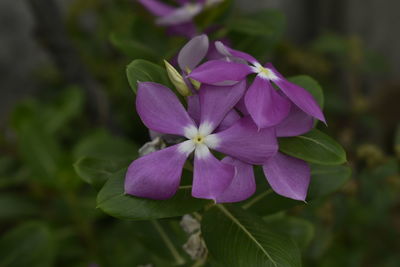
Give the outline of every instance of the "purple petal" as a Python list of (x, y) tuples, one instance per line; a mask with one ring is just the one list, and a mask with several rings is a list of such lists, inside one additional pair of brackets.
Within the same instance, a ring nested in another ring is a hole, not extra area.
[(215, 199), (228, 187), (232, 180), (235, 172), (234, 167), (230, 165), (221, 162), (216, 158), (212, 155), (207, 146), (203, 145), (203, 146), (196, 148), (194, 163), (194, 172), (192, 192), (192, 196), (198, 198)]
[(146, 9), (154, 15), (157, 16), (165, 16), (171, 13), (175, 10), (175, 8), (156, 0), (138, 0)]
[(199, 96), (198, 94), (194, 94), (192, 95), (187, 97), (187, 104), (188, 102), (187, 110), (191, 118), (195, 121), (198, 126), (200, 122), (200, 101)]
[(230, 156), (238, 159), (250, 164), (257, 164), (262, 165), (266, 160), (277, 152), (278, 146), (274, 128), (265, 128), (259, 130), (250, 117), (246, 116), (240, 120), (231, 127), (224, 131), (209, 136), (211, 136), (218, 140), (213, 148), (218, 151)]
[(207, 52), (206, 58), (209, 60), (220, 60), (224, 59), (224, 56), (217, 50), (215, 46), (215, 42), (210, 44), (208, 54)]
[(183, 136), (185, 127), (195, 126), (193, 121), (188, 114), (174, 93), (168, 88), (160, 84), (149, 82), (139, 82), (136, 100), (136, 109), (144, 124), (150, 129), (161, 133), (179, 135)]
[(224, 118), (229, 111), (233, 109), (237, 102), (241, 99), (245, 92), (246, 88), (246, 81), (242, 81), (233, 86), (215, 86), (206, 84), (201, 87), (199, 92), (200, 100), (201, 116), (201, 120), (200, 125), (207, 124), (210, 132), (217, 128), (220, 123)]
[(289, 113), (291, 104), (288, 99), (278, 94), (273, 87), (269, 80), (263, 78), (259, 76), (257, 76), (250, 87), (245, 96), (245, 104), (248, 111), (252, 118), (259, 128), (264, 128), (276, 125), (284, 119)]
[(283, 92), (290, 100), (302, 110), (306, 113), (320, 120), (326, 124), (325, 118), (320, 107), (312, 95), (306, 90), (295, 84), (290, 82), (283, 77), (274, 67), (271, 63), (267, 63), (266, 67), (273, 70), (273, 72), (277, 75), (279, 79), (274, 79), (273, 81)]
[(221, 122), (215, 132), (219, 132), (227, 129), (237, 122), (237, 121), (241, 119), (240, 115), (233, 109), (232, 110), (228, 112), (228, 113), (225, 117)]
[(235, 50), (231, 48), (219, 41), (217, 41), (216, 43), (215, 41), (215, 46), (219, 53), (226, 57), (230, 58), (231, 56), (238, 58), (243, 59), (253, 64), (258, 63), (258, 61), (252, 56), (251, 55), (241, 51), (237, 50)]
[(249, 115), (249, 113), (246, 107), (244, 99), (246, 98), (243, 98), (240, 100), (239, 101), (235, 107), (240, 113), (241, 111), (241, 114), (245, 115)]
[(125, 183), (125, 193), (139, 197), (155, 199), (167, 199), (173, 196), (176, 192), (179, 186), (183, 166), (189, 153), (180, 152), (179, 148), (180, 144), (165, 149), (154, 152), (139, 158), (131, 163), (126, 174)]
[(253, 72), (253, 69), (249, 66), (244, 64), (219, 60), (211, 60), (201, 65), (192, 71), (188, 76), (189, 77), (203, 83), (212, 84), (227, 81), (240, 81), (244, 79), (247, 75)]
[(176, 25), (184, 23), (189, 22), (198, 14), (202, 11), (203, 7), (199, 4), (187, 4), (174, 10), (174, 11), (164, 16), (157, 19), (156, 22), (158, 25), (162, 25), (167, 26)]
[(310, 181), (310, 177), (311, 173), (309, 165), (305, 161), (285, 155), (281, 153), (277, 153), (274, 157), (270, 158), (263, 166), (264, 173), (270, 185), (275, 192), (283, 196), (297, 200), (301, 200), (304, 201), (306, 197), (308, 188)]
[(188, 67), (192, 71), (203, 59), (206, 55), (208, 51), (209, 45), (209, 40), (206, 34), (202, 34), (204, 35), (197, 36), (191, 39), (180, 51), (178, 57), (178, 63), (182, 71), (186, 72)]
[(289, 115), (280, 123), (276, 127), (276, 135), (279, 137), (288, 137), (301, 135), (308, 132), (313, 128), (313, 123), (315, 119), (301, 110), (295, 105), (292, 105)]
[(253, 169), (253, 166), (242, 162), (233, 158), (229, 157), (225, 157), (221, 162), (235, 166), (235, 174), (233, 180), (227, 188), (222, 194), (217, 197), (216, 202), (219, 203), (237, 202), (242, 201), (248, 198), (253, 195), (256, 189), (256, 186)]

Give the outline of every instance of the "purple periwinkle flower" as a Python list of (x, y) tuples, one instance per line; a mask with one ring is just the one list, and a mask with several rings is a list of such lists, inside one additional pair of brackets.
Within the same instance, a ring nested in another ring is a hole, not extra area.
[(221, 0), (198, 0), (194, 1), (186, 0), (177, 0), (179, 7), (175, 7), (161, 2), (157, 0), (138, 0), (145, 8), (155, 16), (157, 16), (156, 23), (161, 26), (167, 26), (171, 34), (178, 35), (182, 35), (188, 37), (193, 37), (196, 33), (196, 27), (193, 22), (193, 18), (203, 11), (206, 7), (210, 7), (223, 1)]
[[(292, 111), (299, 112), (292, 107), (295, 106), (305, 113), (315, 118), (325, 122), (324, 116), (317, 102), (309, 92), (297, 85), (288, 81), (277, 71), (271, 63), (267, 63), (264, 67), (255, 58), (246, 53), (232, 49), (228, 47), (220, 42), (216, 42), (215, 45), (220, 53), (225, 56), (225, 60), (211, 60), (201, 65), (192, 71), (188, 76), (202, 83), (213, 84), (229, 81), (239, 81), (243, 80), (250, 74), (256, 74), (255, 79), (247, 91), (244, 100), (245, 107), (256, 124), (260, 128), (264, 128), (274, 126), (284, 121)], [(280, 90), (276, 91), (273, 85), (274, 83)]]
[[(139, 83), (136, 101), (137, 111), (143, 122), (149, 129), (157, 132), (185, 137), (187, 140), (180, 143), (146, 155), (132, 162), (127, 171), (125, 183), (125, 192), (135, 196), (156, 199), (166, 199), (172, 197), (179, 187), (183, 166), (190, 154), (194, 153), (194, 169), (192, 189), (192, 195), (197, 198), (212, 199), (217, 202), (232, 202), (244, 200), (253, 194), (255, 190), (255, 185), (252, 165), (262, 165), (277, 152), (278, 147), (274, 128), (259, 129), (249, 116), (232, 118), (233, 108), (244, 95), (246, 88), (246, 81), (242, 81), (232, 86), (224, 86), (202, 85), (199, 91), (199, 109), (192, 114), (199, 112), (197, 118), (192, 118), (169, 88), (156, 83), (146, 82)], [(215, 150), (227, 156), (220, 161), (209, 150)]]

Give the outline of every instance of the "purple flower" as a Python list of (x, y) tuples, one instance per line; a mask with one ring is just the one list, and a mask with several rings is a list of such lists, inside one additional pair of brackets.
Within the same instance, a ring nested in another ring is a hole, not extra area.
[[(255, 58), (246, 53), (229, 48), (220, 42), (216, 42), (216, 46), (219, 52), (225, 56), (225, 60), (211, 60), (201, 65), (192, 71), (188, 76), (189, 77), (203, 83), (212, 84), (216, 84), (229, 81), (240, 81), (246, 78), (250, 74), (255, 73), (256, 77), (246, 93), (244, 100), (245, 107), (256, 124), (259, 128), (263, 128), (277, 125), (286, 119), (290, 112), (294, 110), (293, 104), (306, 114), (325, 122), (324, 116), (319, 106), (313, 97), (309, 92), (297, 85), (286, 80), (274, 67), (270, 62), (263, 67)], [(280, 91), (275, 90), (272, 83), (279, 87)]]
[(193, 37), (196, 33), (196, 27), (193, 22), (193, 18), (203, 11), (205, 8), (219, 3), (222, 0), (199, 0), (195, 1), (185, 0), (176, 0), (180, 6), (176, 7), (165, 4), (157, 0), (138, 0), (145, 8), (155, 16), (157, 16), (156, 23), (162, 26), (167, 26), (170, 33), (174, 35), (182, 35), (188, 37)]
[[(254, 164), (261, 165), (277, 153), (278, 148), (274, 128), (258, 129), (249, 116), (243, 117), (232, 115), (233, 108), (244, 95), (246, 87), (246, 82), (242, 81), (233, 86), (222, 86), (202, 85), (198, 97), (199, 102), (197, 110), (192, 109), (192, 114), (198, 114), (197, 118), (192, 118), (173, 93), (167, 88), (159, 84), (148, 82), (139, 83), (136, 101), (137, 111), (143, 122), (149, 129), (165, 134), (170, 134), (186, 137), (186, 141), (146, 155), (132, 162), (127, 171), (125, 183), (125, 192), (135, 196), (156, 199), (166, 199), (172, 197), (178, 189), (183, 166), (190, 154), (194, 153), (194, 172), (192, 188), (192, 196), (199, 198), (213, 199), (217, 202), (229, 202), (240, 201), (247, 198), (255, 192), (254, 174), (252, 168)], [(227, 155), (221, 162), (209, 150), (214, 150)]]

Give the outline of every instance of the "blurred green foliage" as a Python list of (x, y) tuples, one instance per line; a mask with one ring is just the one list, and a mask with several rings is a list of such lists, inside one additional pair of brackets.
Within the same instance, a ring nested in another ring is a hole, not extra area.
[[(113, 1), (101, 0), (81, 1), (76, 0), (69, 5), (66, 14), (68, 33), (90, 73), (103, 85), (111, 106), (112, 127), (98, 121), (87, 111), (86, 103), (92, 99), (86, 99), (81, 87), (63, 82), (54, 72), (60, 71), (51, 69), (36, 79), (43, 88), (37, 97), (23, 101), (16, 107), (10, 119), (10, 125), (0, 135), (0, 266), (97, 266), (137, 266), (149, 264), (156, 266), (195, 266), (203, 263), (193, 261), (182, 248), (189, 236), (179, 226), (180, 215), (202, 208), (205, 201), (189, 204), (187, 187), (171, 201), (169, 207), (154, 203), (157, 213), (161, 209), (171, 218), (148, 221), (119, 220), (106, 215), (101, 210), (129, 219), (154, 218), (152, 214), (140, 213), (141, 201), (131, 197), (132, 209), (128, 210), (118, 204), (125, 199), (121, 185), (123, 174), (120, 170), (138, 155), (138, 148), (149, 139), (147, 131), (142, 125), (134, 110), (134, 95), (125, 76), (127, 65), (134, 59), (150, 60), (162, 71), (162, 59), (171, 60), (185, 42), (183, 38), (167, 37), (164, 30), (154, 25), (153, 20), (138, 4), (127, 0)], [(236, 236), (221, 236), (221, 231), (227, 227), (226, 214), (236, 214), (254, 234), (269, 237), (259, 240), (267, 251), (284, 249), (286, 253), (296, 246), (300, 247), (304, 266), (398, 266), (400, 261), (400, 178), (399, 170), (400, 148), (400, 125), (382, 122), (378, 115), (386, 107), (375, 102), (381, 100), (364, 88), (370, 76), (382, 74), (387, 67), (381, 57), (365, 49), (364, 44), (356, 37), (327, 33), (304, 45), (293, 44), (284, 39), (285, 21), (283, 14), (275, 10), (261, 10), (254, 14), (243, 14), (227, 2), (196, 18), (200, 30), (204, 30), (215, 22), (223, 26), (210, 34), (210, 38), (228, 38), (235, 48), (249, 52), (261, 60), (276, 61), (279, 68), (288, 76), (300, 73), (310, 74), (324, 86), (325, 99), (317, 97), (324, 104), (329, 124), (328, 128), (321, 125), (313, 134), (325, 136), (326, 131), (344, 146), (352, 173), (348, 166), (325, 166), (313, 165), (313, 174), (308, 203), (300, 203), (279, 196), (271, 191), (263, 178), (257, 177), (259, 198), (242, 203), (242, 209), (211, 208), (205, 215), (203, 229), (206, 240), (224, 239), (225, 246), (211, 248), (217, 255), (210, 254), (210, 266), (217, 266), (220, 256), (236, 258), (234, 243), (238, 240), (249, 243), (239, 226)], [(322, 95), (320, 85), (306, 76), (296, 76), (292, 81), (303, 85), (317, 96)], [(345, 162), (345, 153), (333, 145), (331, 159), (337, 163)], [(294, 242), (267, 247), (276, 235), (290, 239)], [(127, 70), (140, 79), (147, 75), (140, 64), (140, 74), (132, 63)], [(207, 223), (216, 217), (221, 218), (220, 231)], [(289, 150), (301, 141), (291, 140), (285, 149)], [(318, 152), (306, 156), (318, 163)], [(292, 256), (296, 259), (291, 266), (297, 266), (298, 256), (295, 251)], [(271, 235), (263, 233), (264, 228), (273, 230)], [(96, 200), (97, 191), (105, 184), (99, 195)], [(330, 138), (324, 138), (329, 148)]]

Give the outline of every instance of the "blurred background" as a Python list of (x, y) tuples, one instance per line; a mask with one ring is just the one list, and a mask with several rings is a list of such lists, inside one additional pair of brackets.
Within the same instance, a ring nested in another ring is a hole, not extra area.
[[(83, 156), (100, 156), (105, 159), (110, 158), (132, 159), (136, 157), (138, 147), (149, 140), (148, 134), (135, 113), (134, 96), (126, 79), (125, 68), (134, 58), (143, 58), (158, 63), (171, 58), (187, 40), (183, 37), (167, 35), (165, 29), (155, 26), (153, 17), (134, 0), (0, 0), (0, 266), (149, 266), (168, 266), (168, 258), (144, 223), (130, 223), (111, 218), (96, 209), (96, 191), (80, 179), (72, 166)], [(400, 2), (395, 0), (279, 0), (239, 0), (219, 5), (195, 18), (200, 30), (212, 24), (220, 25), (223, 30), (211, 31), (210, 38), (228, 38), (233, 47), (251, 53), (262, 61), (271, 60), (284, 75), (307, 74), (316, 79), (324, 89), (326, 113), (329, 127), (324, 130), (341, 143), (347, 151), (352, 174), (339, 191), (323, 199), (286, 211), (307, 225), (303, 251), (304, 266), (400, 266), (400, 177), (399, 170), (400, 148), (400, 53), (399, 17)]]

